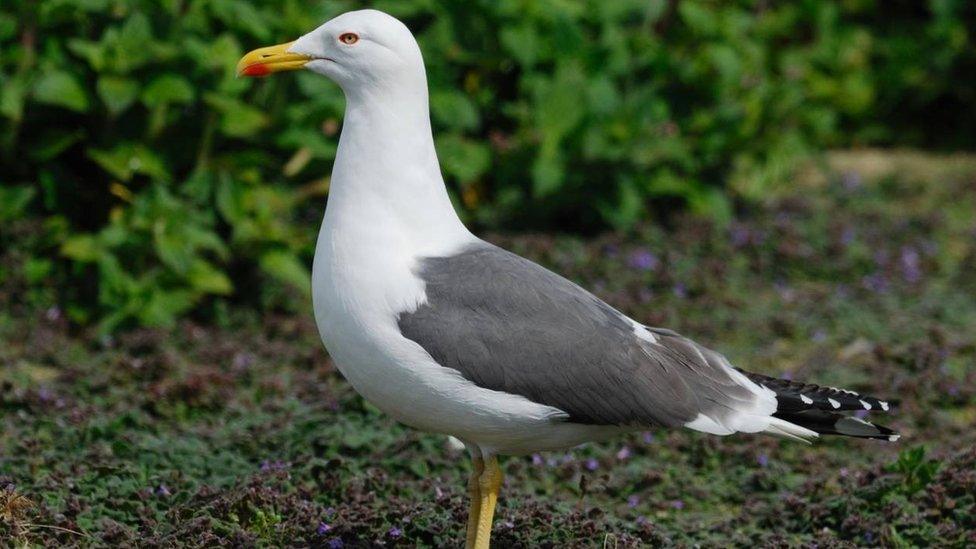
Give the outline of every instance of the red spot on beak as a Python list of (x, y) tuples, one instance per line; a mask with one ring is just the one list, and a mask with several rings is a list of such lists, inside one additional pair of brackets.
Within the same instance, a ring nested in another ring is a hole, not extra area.
[(248, 65), (242, 72), (242, 75), (252, 77), (259, 77), (266, 76), (271, 73), (271, 71), (266, 64), (259, 64)]

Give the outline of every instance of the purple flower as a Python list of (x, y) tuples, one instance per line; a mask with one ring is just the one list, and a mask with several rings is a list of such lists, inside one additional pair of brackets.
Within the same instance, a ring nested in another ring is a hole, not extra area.
[(855, 241), (857, 234), (856, 230), (852, 227), (848, 226), (843, 229), (841, 236), (841, 242), (844, 247), (849, 246)]
[(649, 431), (646, 431), (642, 433), (642, 439), (645, 444), (650, 444), (654, 442), (654, 437), (653, 433)]
[(888, 290), (888, 282), (882, 273), (874, 273), (874, 274), (866, 276), (862, 278), (862, 284), (864, 288), (876, 293), (882, 293)]
[(323, 535), (331, 531), (332, 527), (328, 524), (324, 522), (320, 522), (317, 527), (316, 531), (319, 535)]
[(656, 269), (659, 264), (658, 258), (651, 252), (645, 249), (640, 249), (631, 254), (628, 261), (629, 266), (635, 269), (643, 271), (650, 271)]
[(637, 517), (636, 522), (639, 525), (643, 525), (647, 523), (648, 522), (646, 517), (642, 515)]
[(336, 538), (331, 540), (327, 543), (327, 549), (342, 549), (344, 546), (344, 542), (340, 539)]
[(588, 458), (585, 463), (585, 468), (590, 471), (596, 471), (599, 467), (599, 462), (594, 458)]
[(541, 455), (537, 453), (533, 453), (531, 457), (533, 466), (541, 466), (544, 462), (544, 461)]
[(859, 189), (862, 184), (862, 179), (860, 174), (855, 171), (847, 171), (842, 176), (842, 185), (845, 190), (852, 191)]
[(396, 539), (402, 536), (402, 530), (395, 526), (389, 529), (388, 533), (387, 533), (390, 538)]
[(768, 466), (769, 460), (768, 456), (765, 454), (759, 454), (757, 457), (757, 462), (759, 466), (764, 468)]
[(822, 329), (817, 329), (810, 338), (816, 342), (824, 342), (827, 338), (827, 332)]
[(730, 232), (730, 239), (733, 246), (737, 248), (743, 247), (749, 243), (751, 239), (751, 234), (749, 229), (742, 225), (734, 225)]
[(682, 282), (679, 282), (674, 285), (672, 290), (675, 296), (682, 299), (687, 298), (688, 294), (686, 285)]
[(680, 500), (675, 500), (671, 502), (671, 507), (674, 509), (679, 510), (683, 509), (685, 505), (683, 501), (679, 499)]
[(636, 495), (630, 495), (627, 499), (627, 506), (630, 508), (634, 508), (638, 505), (640, 500), (638, 496)]
[(631, 449), (627, 446), (623, 446), (616, 454), (616, 458), (622, 461), (628, 459), (631, 455)]
[(902, 247), (900, 259), (902, 273), (906, 281), (910, 283), (916, 283), (920, 281), (922, 277), (919, 254), (915, 248), (911, 247)]
[(52, 306), (45, 311), (45, 316), (49, 321), (53, 322), (57, 321), (61, 318), (62, 314), (61, 309), (56, 306)]
[(268, 460), (263, 460), (260, 465), (260, 470), (264, 472), (273, 471), (277, 471), (282, 470), (288, 468), (289, 464), (283, 461), (279, 460), (270, 461)]
[(171, 491), (169, 489), (165, 484), (160, 484), (154, 491), (155, 494), (161, 496), (166, 497), (171, 495)]

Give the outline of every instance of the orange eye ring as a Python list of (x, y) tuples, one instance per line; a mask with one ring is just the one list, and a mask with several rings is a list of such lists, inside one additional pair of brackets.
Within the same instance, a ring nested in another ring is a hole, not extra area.
[(354, 33), (349, 32), (339, 35), (339, 41), (347, 45), (353, 45), (359, 41), (359, 36)]

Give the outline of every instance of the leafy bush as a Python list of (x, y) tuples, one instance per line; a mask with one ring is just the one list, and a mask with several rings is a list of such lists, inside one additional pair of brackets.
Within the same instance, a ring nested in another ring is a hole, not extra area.
[[(786, 182), (797, 159), (822, 146), (880, 142), (971, 146), (974, 111), (967, 108), (925, 124), (934, 104), (972, 105), (974, 55), (969, 33), (976, 18), (971, 2), (934, 0), (924, 10), (913, 3), (854, 0), (843, 2), (795, 1), (617, 0), (613, 2), (459, 1), (374, 2), (375, 6), (405, 19), (417, 34), (426, 55), (438, 151), (458, 206), (469, 221), (487, 227), (623, 228), (679, 206), (724, 223), (736, 204), (760, 199), (772, 184)], [(288, 304), (287, 294), (306, 295), (311, 248), (324, 201), (344, 102), (337, 87), (310, 73), (256, 81), (235, 79), (235, 62), (246, 49), (294, 38), (359, 2), (279, 0), (9, 0), (0, 7), (0, 132), (2, 245), (17, 252), (18, 265), (0, 268), (1, 277), (23, 276), (32, 288), (45, 285), (78, 322), (100, 317), (104, 331), (126, 322), (162, 325), (215, 297), (247, 299), (265, 307)], [(45, 220), (24, 228), (24, 217)]]

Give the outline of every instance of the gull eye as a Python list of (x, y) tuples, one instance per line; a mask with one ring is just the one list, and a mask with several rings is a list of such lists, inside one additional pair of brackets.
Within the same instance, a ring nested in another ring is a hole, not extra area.
[(339, 41), (347, 45), (353, 45), (359, 41), (359, 36), (354, 33), (344, 33), (339, 36)]

